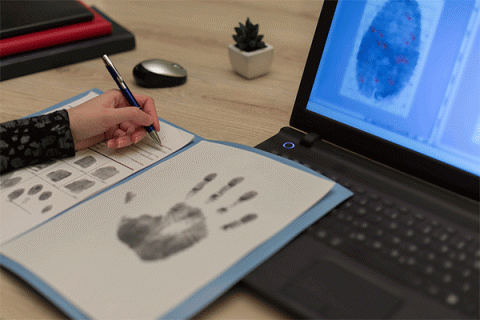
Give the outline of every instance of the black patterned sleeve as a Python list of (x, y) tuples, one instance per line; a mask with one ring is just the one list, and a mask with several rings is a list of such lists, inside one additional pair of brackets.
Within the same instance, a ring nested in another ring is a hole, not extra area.
[(49, 114), (15, 120), (0, 124), (0, 173), (2, 174), (17, 169), (47, 161), (51, 159), (55, 159), (74, 156), (75, 152), (73, 138), (70, 130), (68, 114), (66, 110), (60, 110)]

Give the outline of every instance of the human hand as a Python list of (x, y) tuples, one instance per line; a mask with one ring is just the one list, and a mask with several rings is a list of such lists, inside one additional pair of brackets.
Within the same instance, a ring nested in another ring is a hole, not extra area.
[(130, 105), (123, 95), (120, 90), (113, 89), (82, 104), (68, 110), (70, 125), (76, 151), (87, 148), (103, 141), (105, 141), (108, 148), (116, 149), (125, 147), (138, 142), (144, 138), (147, 134), (144, 126), (152, 125), (156, 131), (160, 131), (160, 126), (153, 99), (150, 97), (140, 94), (134, 94), (134, 97), (142, 108), (142, 110), (136, 107)]

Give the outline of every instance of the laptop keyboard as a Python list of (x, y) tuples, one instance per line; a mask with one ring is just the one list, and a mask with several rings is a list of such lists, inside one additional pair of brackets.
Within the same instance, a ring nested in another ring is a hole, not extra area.
[(397, 202), (390, 197), (368, 189), (344, 178), (339, 178), (335, 173), (315, 168), (317, 165), (294, 159), (283, 151), (267, 150), (305, 165), (328, 177), (354, 192), (354, 196), (344, 202), (306, 230), (322, 243), (366, 266), (417, 291), (435, 299), (448, 307), (478, 318), (479, 314), (479, 284), (480, 252), (478, 235), (466, 233), (459, 228), (447, 225), (430, 213), (426, 213), (402, 203)]

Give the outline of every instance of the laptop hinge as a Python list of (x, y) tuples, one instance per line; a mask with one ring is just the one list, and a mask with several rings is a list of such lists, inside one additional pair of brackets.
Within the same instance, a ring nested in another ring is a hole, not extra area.
[(301, 145), (305, 147), (310, 148), (316, 140), (318, 140), (320, 136), (316, 133), (312, 132), (307, 134), (301, 139), (300, 144)]

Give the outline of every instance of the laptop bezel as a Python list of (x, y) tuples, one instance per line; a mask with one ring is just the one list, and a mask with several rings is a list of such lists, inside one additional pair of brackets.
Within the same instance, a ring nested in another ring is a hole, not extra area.
[(348, 150), (435, 185), (475, 201), (480, 201), (480, 177), (455, 167), (370, 134), (307, 110), (307, 105), (321, 59), (323, 51), (317, 48), (323, 48), (326, 42), (337, 4), (338, 0), (325, 0), (322, 9), (318, 22), (299, 88), (290, 120), (290, 126), (307, 133), (315, 132), (320, 135), (321, 139)]

